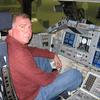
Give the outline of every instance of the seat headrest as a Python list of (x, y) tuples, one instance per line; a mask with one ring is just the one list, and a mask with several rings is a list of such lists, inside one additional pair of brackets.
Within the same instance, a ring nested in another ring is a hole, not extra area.
[(0, 12), (0, 31), (10, 29), (11, 28), (12, 20), (12, 14), (9, 12)]

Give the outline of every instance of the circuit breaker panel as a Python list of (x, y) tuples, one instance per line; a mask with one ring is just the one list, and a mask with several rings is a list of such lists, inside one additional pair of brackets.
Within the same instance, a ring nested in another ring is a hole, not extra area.
[(50, 49), (51, 43), (51, 34), (45, 33), (39, 33), (37, 34), (33, 34), (33, 36), (31, 40), (29, 45), (35, 47), (35, 46), (41, 48), (46, 49)]

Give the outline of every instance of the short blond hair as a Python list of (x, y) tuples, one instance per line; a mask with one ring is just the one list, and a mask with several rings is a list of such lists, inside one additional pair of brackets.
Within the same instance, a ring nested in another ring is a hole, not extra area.
[(15, 23), (17, 17), (21, 17), (27, 19), (27, 18), (30, 19), (28, 15), (24, 13), (18, 13), (20, 14), (13, 15), (12, 23)]

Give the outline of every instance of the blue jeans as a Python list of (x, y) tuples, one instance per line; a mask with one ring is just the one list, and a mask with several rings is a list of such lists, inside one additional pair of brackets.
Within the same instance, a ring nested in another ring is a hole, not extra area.
[[(39, 93), (35, 99), (36, 100), (55, 100), (57, 99), (53, 99), (60, 94), (65, 91), (71, 91), (76, 89), (81, 85), (82, 81), (82, 75), (78, 70), (74, 69), (69, 69), (69, 70), (61, 74), (59, 74), (57, 78), (50, 84), (44, 87), (41, 87)], [(48, 59), (40, 57), (35, 57), (35, 59), (37, 63), (37, 64), (41, 69), (45, 71), (50, 72), (52, 71), (52, 68), (50, 64)]]

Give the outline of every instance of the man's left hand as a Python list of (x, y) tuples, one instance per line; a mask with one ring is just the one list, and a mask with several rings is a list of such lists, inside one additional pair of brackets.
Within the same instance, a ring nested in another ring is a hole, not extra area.
[(54, 62), (57, 69), (60, 70), (62, 68), (62, 64), (61, 61), (57, 55), (55, 54), (54, 58)]

